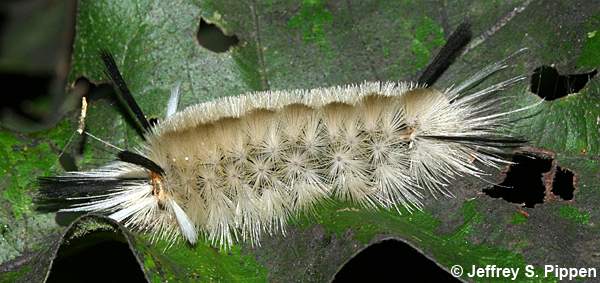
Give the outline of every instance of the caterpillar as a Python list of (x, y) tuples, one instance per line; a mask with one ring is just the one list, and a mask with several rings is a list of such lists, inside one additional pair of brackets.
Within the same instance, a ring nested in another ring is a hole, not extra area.
[(453, 196), (448, 186), (452, 179), (465, 176), (484, 177), (483, 167), (498, 167), (511, 162), (505, 156), (526, 142), (510, 134), (510, 115), (528, 108), (501, 111), (508, 99), (494, 94), (522, 80), (526, 76), (518, 76), (475, 91), (473, 87), (491, 75), (507, 67), (506, 59), (480, 70), (460, 84), (444, 90), (438, 90), (430, 87), (464, 46), (468, 27), (460, 26), (417, 82), (366, 82), (358, 84), (306, 90), (266, 91), (225, 98), (191, 106), (177, 113), (179, 87), (173, 88), (168, 105), (166, 118), (154, 125), (149, 122), (133, 98), (112, 56), (105, 51), (100, 55), (119, 97), (143, 132), (143, 143), (133, 150), (118, 149), (115, 162), (93, 170), (39, 178), (40, 187), (36, 200), (40, 206), (60, 211), (102, 213), (132, 229), (150, 233), (154, 237), (175, 240), (181, 238), (194, 245), (201, 233), (214, 245), (227, 247), (240, 240), (258, 244), (262, 233), (284, 233), (286, 223), (292, 215), (313, 209), (317, 204), (328, 199), (347, 201), (365, 207), (414, 211), (422, 208), (421, 199), (428, 195)]

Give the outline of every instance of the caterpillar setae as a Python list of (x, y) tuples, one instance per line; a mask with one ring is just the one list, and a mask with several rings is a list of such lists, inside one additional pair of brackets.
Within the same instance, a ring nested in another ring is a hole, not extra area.
[(131, 110), (132, 115), (144, 130), (144, 142), (133, 151), (119, 150), (116, 162), (94, 170), (41, 178), (37, 200), (39, 205), (67, 211), (103, 213), (133, 229), (150, 232), (153, 236), (172, 240), (182, 237), (192, 245), (202, 233), (212, 244), (227, 247), (239, 239), (257, 244), (262, 233), (283, 232), (289, 216), (312, 209), (318, 202), (331, 198), (352, 202), (366, 208), (405, 209), (409, 211), (422, 208), (421, 199), (427, 195), (453, 195), (447, 186), (453, 178), (464, 176), (483, 176), (483, 166), (497, 167), (510, 163), (505, 156), (525, 141), (513, 136), (508, 132), (511, 114), (525, 109), (501, 110), (507, 99), (495, 93), (524, 79), (518, 76), (475, 91), (469, 91), (485, 78), (507, 67), (506, 59), (480, 70), (460, 84), (441, 91), (429, 87), (458, 53), (468, 36), (468, 26), (460, 26), (418, 82), (365, 82), (360, 84), (307, 90), (269, 91), (224, 98), (192, 106), (177, 113), (178, 87), (172, 91), (166, 118), (154, 125), (150, 124), (133, 99), (110, 54), (102, 52), (101, 57), (121, 99)]

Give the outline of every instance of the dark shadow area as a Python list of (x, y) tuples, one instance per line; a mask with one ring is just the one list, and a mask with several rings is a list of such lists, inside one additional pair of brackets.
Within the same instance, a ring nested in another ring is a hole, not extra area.
[(44, 118), (36, 113), (35, 105), (40, 103), (40, 99), (45, 97), (48, 93), (54, 78), (52, 74), (36, 74), (20, 73), (0, 72), (0, 83), (3, 87), (4, 93), (0, 107), (0, 116), (9, 115), (5, 112), (10, 110), (11, 114), (15, 114), (30, 121), (39, 123)]
[(153, 117), (148, 119), (149, 123), (152, 126), (150, 127), (155, 127), (160, 122), (159, 118)]
[(7, 18), (6, 13), (4, 10), (5, 9), (0, 8), (0, 38), (3, 38), (4, 33), (5, 29), (6, 21), (7, 23), (6, 18)]
[(65, 226), (65, 227), (69, 225), (78, 218), (86, 214), (86, 212), (56, 212), (55, 219), (56, 223), (61, 226)]
[(574, 174), (569, 170), (558, 166), (554, 176), (552, 192), (553, 194), (558, 196), (564, 200), (572, 200), (574, 196)]
[(362, 251), (344, 265), (335, 276), (333, 282), (401, 282), (405, 279), (411, 279), (407, 282), (413, 281), (418, 282), (460, 282), (445, 270), (415, 249), (406, 243), (396, 240), (390, 239), (371, 245)]
[(75, 1), (27, 0), (22, 1), (14, 0), (0, 1), (0, 81), (4, 89), (2, 102), (0, 106), (0, 122), (2, 128), (18, 132), (33, 132), (48, 128), (55, 124), (61, 116), (66, 95), (64, 86), (67, 73), (68, 59), (72, 41), (73, 21), (75, 14)]
[(533, 207), (537, 204), (543, 203), (545, 195), (545, 188), (542, 174), (548, 172), (552, 167), (552, 160), (547, 158), (530, 156), (530, 155), (518, 154), (513, 157), (512, 161), (515, 163), (509, 167), (506, 177), (502, 183), (490, 189), (483, 189), (484, 193), (494, 198), (501, 198), (511, 203), (524, 204), (525, 207)]
[(146, 282), (144, 275), (136, 259), (129, 248), (124, 239), (119, 239), (116, 233), (110, 232), (93, 232), (80, 238), (70, 240), (68, 244), (63, 244), (58, 251), (57, 256), (52, 265), (49, 277), (47, 283), (57, 282), (65, 283), (74, 282)]
[(59, 156), (59, 162), (62, 168), (66, 171), (78, 171), (78, 168), (77, 163), (75, 158), (72, 154), (65, 152), (63, 154)]
[(540, 66), (534, 70), (534, 72), (531, 77), (531, 83), (530, 88), (531, 92), (536, 94), (542, 98), (549, 101), (561, 98), (569, 94), (579, 92), (597, 73), (597, 69), (587, 73), (566, 75), (560, 75), (556, 68), (549, 66)]
[(239, 39), (235, 35), (229, 36), (225, 35), (223, 31), (219, 27), (214, 24), (209, 24), (203, 19), (201, 19), (197, 34), (197, 40), (199, 44), (205, 48), (214, 52), (219, 53), (225, 52), (235, 45), (239, 43)]
[(107, 100), (112, 101), (114, 98), (113, 94), (114, 90), (111, 84), (107, 83), (103, 83), (98, 85), (91, 83), (88, 79), (84, 77), (79, 77), (76, 81), (73, 88), (75, 92), (86, 97), (88, 103), (95, 101), (102, 100)]

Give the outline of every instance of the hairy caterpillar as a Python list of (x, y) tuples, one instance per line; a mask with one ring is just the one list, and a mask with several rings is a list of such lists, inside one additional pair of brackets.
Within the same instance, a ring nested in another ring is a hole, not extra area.
[(150, 124), (135, 102), (110, 55), (103, 52), (102, 58), (123, 102), (130, 107), (133, 116), (143, 130), (145, 142), (134, 151), (120, 150), (117, 155), (118, 161), (98, 169), (84, 172), (69, 172), (61, 176), (41, 178), (38, 203), (65, 211), (97, 212), (104, 213), (131, 228), (151, 232), (153, 236), (174, 239), (181, 236), (190, 243), (196, 243), (200, 231), (215, 245), (229, 246), (238, 238), (257, 244), (261, 234), (282, 231), (290, 215), (311, 209), (317, 203), (328, 198), (336, 198), (369, 207), (420, 209), (424, 193), (450, 195), (447, 186), (452, 178), (465, 175), (482, 176), (481, 166), (497, 167), (508, 162), (501, 156), (525, 142), (506, 133), (510, 114), (524, 109), (501, 112), (499, 105), (505, 98), (493, 96), (496, 92), (525, 78), (519, 76), (470, 93), (470, 89), (488, 76), (507, 67), (504, 60), (481, 70), (457, 86), (441, 91), (428, 87), (446, 66), (441, 61), (449, 62), (463, 44), (451, 37), (432, 66), (441, 65), (423, 72), (429, 76), (416, 83), (370, 82), (354, 85), (304, 90), (259, 92), (235, 97), (229, 97), (193, 106), (176, 113), (179, 90), (175, 87), (169, 101), (166, 119), (155, 125)]

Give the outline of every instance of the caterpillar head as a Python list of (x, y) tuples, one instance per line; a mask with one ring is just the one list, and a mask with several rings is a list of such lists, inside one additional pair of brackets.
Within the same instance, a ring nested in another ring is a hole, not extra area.
[(122, 209), (110, 215), (110, 217), (125, 224), (142, 230), (149, 230), (153, 236), (157, 236), (161, 238), (173, 239), (179, 234), (193, 245), (197, 239), (197, 233), (193, 223), (182, 208), (178, 204), (175, 198), (170, 194), (165, 185), (165, 172), (162, 167), (150, 159), (141, 154), (135, 153), (128, 151), (121, 151), (118, 155), (119, 160), (129, 163), (130, 166), (125, 166), (120, 177), (129, 175), (138, 176), (143, 179), (145, 185), (141, 186), (141, 190), (140, 195), (135, 195), (135, 190), (133, 190), (128, 203), (124, 202), (121, 204)]
[(156, 208), (152, 208), (150, 211), (158, 217), (161, 218), (161, 221), (154, 221), (155, 223), (160, 222), (160, 226), (153, 230), (157, 233), (162, 233), (162, 226), (172, 224), (175, 218), (179, 232), (189, 243), (194, 244), (197, 240), (197, 232), (194, 225), (183, 209), (179, 206), (175, 200), (165, 189), (162, 175), (154, 172), (150, 172), (150, 181), (152, 187), (151, 192)]
[(197, 231), (193, 223), (171, 194), (165, 188), (163, 174), (128, 163), (118, 162), (111, 165), (95, 170), (84, 172), (70, 172), (61, 176), (39, 178), (40, 189), (36, 198), (39, 210), (66, 212), (91, 212), (105, 214), (129, 228), (150, 232), (154, 238), (174, 239), (179, 235), (193, 245), (197, 240)]

